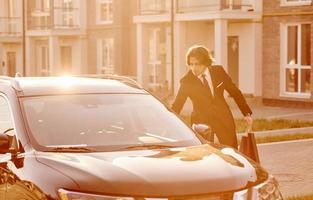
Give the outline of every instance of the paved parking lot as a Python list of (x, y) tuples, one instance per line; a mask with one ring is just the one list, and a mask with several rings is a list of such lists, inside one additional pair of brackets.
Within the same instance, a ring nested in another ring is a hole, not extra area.
[(284, 197), (290, 196), (299, 195), (313, 194), (313, 155), (312, 157), (313, 149), (313, 139), (308, 140), (294, 141), (276, 143), (270, 144), (262, 144), (258, 146), (260, 157), (261, 162), (262, 166), (272, 174), (273, 174), (278, 181), (279, 182), (281, 191)]

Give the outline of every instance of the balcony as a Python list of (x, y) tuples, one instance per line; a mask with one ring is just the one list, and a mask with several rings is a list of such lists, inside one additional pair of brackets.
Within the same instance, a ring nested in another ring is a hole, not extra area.
[(171, 1), (169, 0), (138, 0), (139, 9), (138, 7), (139, 13), (141, 15), (159, 15), (166, 14), (170, 13)]
[(79, 9), (71, 6), (62, 6), (58, 7), (55, 7), (51, 9), (37, 9), (31, 10), (28, 14), (28, 30), (40, 30), (61, 29), (76, 29), (80, 28), (79, 11)]
[(19, 17), (0, 17), (0, 36), (20, 36), (22, 33), (22, 19)]
[(233, 11), (253, 11), (255, 10), (253, 2), (255, 1), (251, 0), (196, 0), (198, 1), (190, 0), (176, 0), (176, 5), (177, 5), (176, 9), (177, 13), (189, 13), (198, 12), (219, 11), (224, 11), (228, 10)]

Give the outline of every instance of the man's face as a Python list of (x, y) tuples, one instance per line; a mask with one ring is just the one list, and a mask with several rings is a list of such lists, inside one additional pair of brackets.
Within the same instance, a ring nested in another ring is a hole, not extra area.
[(205, 71), (206, 67), (205, 65), (200, 63), (199, 60), (195, 57), (190, 57), (189, 62), (189, 66), (191, 70), (195, 76), (199, 76), (200, 75)]

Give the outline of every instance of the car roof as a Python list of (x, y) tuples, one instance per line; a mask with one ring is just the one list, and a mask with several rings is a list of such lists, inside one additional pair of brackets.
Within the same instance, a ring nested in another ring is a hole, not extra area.
[(147, 93), (140, 85), (133, 80), (127, 77), (119, 76), (115, 76), (104, 76), (76, 77), (72, 76), (54, 77), (17, 77), (15, 78), (3, 76), (0, 77), (0, 83), (6, 84), (14, 88), (17, 92), (18, 96), (32, 96), (47, 95), (70, 94), (82, 94), (105, 93), (128, 93), (132, 94), (136, 93), (140, 93), (142, 94)]

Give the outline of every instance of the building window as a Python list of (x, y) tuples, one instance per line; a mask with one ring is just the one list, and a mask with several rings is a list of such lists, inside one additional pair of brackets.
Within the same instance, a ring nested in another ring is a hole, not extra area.
[(13, 34), (18, 34), (20, 33), (22, 28), (21, 13), (21, 7), (18, 1), (16, 0), (1, 0), (0, 3), (0, 34), (6, 34), (10, 35)]
[(97, 20), (97, 24), (109, 24), (113, 23), (113, 0), (97, 0), (96, 8)]
[(281, 6), (299, 6), (310, 5), (312, 4), (312, 0), (281, 0)]
[(79, 28), (80, 26), (80, 1), (76, 0), (54, 0), (53, 3), (54, 8), (53, 11), (54, 15), (53, 22), (55, 27), (58, 28)]
[(37, 70), (36, 75), (45, 76), (49, 76), (50, 72), (49, 65), (49, 50), (48, 45), (41, 44), (36, 47), (36, 54)]
[(284, 26), (282, 43), (285, 46), (282, 46), (283, 53), (282, 58), (282, 71), (281, 71), (283, 83), (283, 88), (284, 94), (298, 96), (300, 97), (305, 96), (310, 96), (311, 90), (311, 28), (311, 24), (291, 24)]
[(50, 0), (36, 0), (35, 3), (35, 10), (39, 12), (43, 12), (45, 11), (49, 12), (50, 8)]
[(73, 27), (74, 25), (74, 14), (73, 9), (74, 11), (74, 5), (73, 0), (63, 0), (62, 5), (62, 25), (66, 27)]
[(98, 55), (97, 73), (104, 74), (114, 74), (114, 39), (112, 38), (108, 38), (104, 39), (99, 39), (97, 43), (97, 45), (98, 51), (97, 49)]

